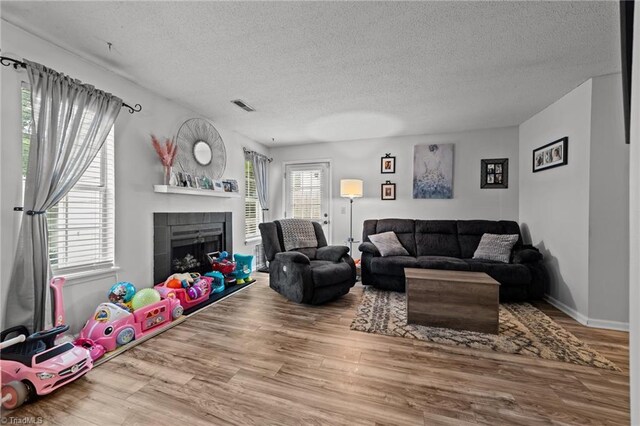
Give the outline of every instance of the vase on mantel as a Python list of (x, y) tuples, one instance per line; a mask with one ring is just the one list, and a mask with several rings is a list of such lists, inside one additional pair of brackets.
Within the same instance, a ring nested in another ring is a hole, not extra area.
[(172, 170), (172, 166), (164, 166), (164, 185), (172, 186), (176, 186), (177, 182), (174, 174)]

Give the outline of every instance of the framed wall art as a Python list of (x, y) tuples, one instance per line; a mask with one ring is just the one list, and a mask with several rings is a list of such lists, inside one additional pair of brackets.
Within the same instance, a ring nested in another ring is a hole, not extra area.
[(427, 145), (414, 145), (413, 191), (413, 199), (449, 199), (453, 198), (453, 177), (454, 155), (454, 144), (431, 144)]
[(386, 174), (391, 174), (395, 173), (395, 165), (396, 157), (390, 155), (392, 154), (388, 153), (383, 157), (381, 157), (381, 173)]
[(494, 188), (503, 189), (508, 188), (508, 161), (507, 157), (502, 159), (481, 159), (481, 182), (480, 184), (481, 188), (486, 189)]
[(548, 169), (561, 166), (568, 164), (568, 137), (564, 137), (541, 147), (533, 150), (533, 160), (532, 172), (537, 172)]
[(387, 180), (385, 183), (381, 184), (381, 200), (395, 200), (396, 198), (396, 184), (391, 182)]

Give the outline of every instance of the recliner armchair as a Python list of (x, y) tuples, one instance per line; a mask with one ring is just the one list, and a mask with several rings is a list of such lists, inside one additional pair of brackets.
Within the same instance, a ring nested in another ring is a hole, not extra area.
[(270, 287), (290, 300), (299, 303), (318, 305), (338, 298), (348, 293), (350, 289), (356, 283), (356, 268), (353, 260), (348, 253), (349, 249), (345, 246), (328, 246), (321, 225), (316, 222), (312, 222), (317, 242), (317, 247), (303, 247), (285, 251), (281, 221), (261, 223), (259, 226), (266, 257), (269, 263)]

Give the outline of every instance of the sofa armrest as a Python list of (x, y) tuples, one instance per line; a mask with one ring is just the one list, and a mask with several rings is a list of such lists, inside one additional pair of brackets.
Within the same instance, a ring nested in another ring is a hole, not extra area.
[(532, 246), (527, 246), (523, 248), (514, 252), (513, 257), (513, 263), (517, 264), (534, 263), (539, 261), (543, 259), (543, 255), (539, 251), (538, 249)]
[(280, 261), (284, 263), (293, 263), (306, 264), (310, 264), (309, 258), (305, 255), (299, 252), (293, 251), (287, 252), (281, 252), (276, 254), (274, 260)]
[(349, 248), (345, 246), (325, 246), (319, 248), (316, 253), (316, 260), (323, 260), (327, 261), (338, 262), (349, 252)]
[(361, 252), (369, 253), (375, 256), (381, 256), (380, 252), (374, 244), (370, 242), (362, 242), (358, 248)]

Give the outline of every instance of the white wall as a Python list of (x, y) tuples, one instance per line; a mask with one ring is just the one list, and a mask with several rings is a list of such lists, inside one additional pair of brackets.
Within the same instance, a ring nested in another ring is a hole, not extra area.
[(628, 323), (629, 268), (629, 147), (625, 142), (621, 74), (617, 73), (593, 78), (592, 92), (589, 215), (590, 228), (589, 241), (589, 316), (592, 322), (599, 319), (623, 324)]
[[(520, 220), (523, 228), (527, 229), (533, 244), (541, 249), (551, 276), (551, 285), (547, 295), (550, 301), (582, 323), (598, 327), (625, 329), (628, 325), (628, 312), (627, 308), (629, 251), (628, 203), (629, 149), (624, 143), (620, 73), (591, 79), (520, 125)], [(532, 150), (565, 136), (569, 136), (567, 165), (535, 173), (531, 171)]]
[[(588, 260), (589, 224), (588, 220), (589, 200), (589, 171), (591, 127), (591, 79), (522, 124), (519, 129), (520, 155), (520, 191), (519, 208), (521, 225), (527, 230), (533, 244), (543, 252), (552, 280), (549, 296), (579, 313), (587, 314), (588, 306)], [(532, 150), (568, 135), (568, 165), (532, 173)]]
[[(149, 133), (161, 136), (173, 136), (183, 121), (198, 114), (51, 44), (3, 21), (1, 30), (3, 55), (14, 55), (39, 62), (121, 97), (129, 104), (141, 103), (143, 111), (132, 115), (123, 109), (115, 124), (116, 246), (116, 264), (120, 269), (117, 276), (119, 280), (130, 281), (139, 288), (153, 285), (153, 212), (202, 211), (233, 211), (233, 238), (235, 251), (253, 253), (253, 246), (244, 246), (244, 202), (242, 198), (232, 199), (153, 193), (153, 184), (162, 183), (162, 168), (150, 143)], [(2, 75), (2, 169), (0, 173), (0, 199), (2, 203), (0, 220), (2, 255), (0, 271), (3, 305), (17, 238), (18, 214), (11, 211), (12, 206), (21, 205), (20, 172), (21, 141), (20, 132), (20, 81), (27, 78), (24, 72), (16, 72), (12, 68), (0, 67)], [(115, 278), (102, 276), (70, 282), (66, 289), (67, 313), (73, 332), (77, 330), (99, 302), (104, 301), (109, 287)], [(237, 179), (242, 193), (244, 189), (244, 168), (242, 146), (268, 154), (267, 148), (232, 131), (216, 126), (225, 142), (227, 153), (227, 167), (224, 177)], [(215, 116), (210, 120), (215, 124)]]
[[(356, 178), (364, 180), (364, 197), (354, 201), (354, 238), (361, 240), (363, 220), (371, 218), (463, 219), (518, 220), (518, 128), (510, 127), (451, 134), (396, 137), (356, 141), (323, 143), (275, 148), (271, 150), (273, 157), (271, 187), (272, 206), (271, 219), (283, 218), (283, 162), (330, 159), (332, 170), (332, 207), (331, 216), (333, 243), (343, 244), (348, 236), (349, 224), (349, 201), (339, 197), (339, 181), (345, 178)], [(454, 143), (454, 198), (447, 200), (413, 200), (412, 193), (413, 145), (430, 143)], [(480, 189), (480, 160), (487, 158), (509, 158), (509, 168), (510, 180), (508, 189)], [(396, 201), (380, 201), (380, 185), (387, 180), (396, 183)], [(380, 174), (380, 158), (389, 153), (396, 157), (396, 174)], [(358, 252), (353, 255), (359, 257)]]

